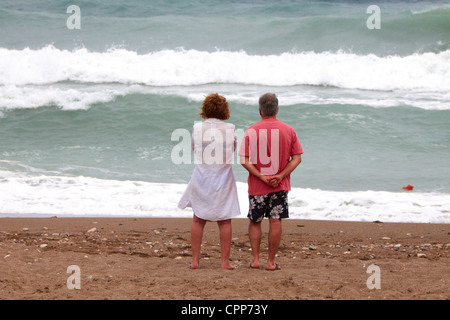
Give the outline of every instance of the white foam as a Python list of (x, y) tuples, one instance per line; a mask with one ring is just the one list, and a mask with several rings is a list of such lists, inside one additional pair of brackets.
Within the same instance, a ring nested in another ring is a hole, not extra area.
[(0, 88), (0, 107), (4, 110), (35, 108), (54, 105), (66, 110), (85, 110), (89, 108), (94, 104), (99, 103), (106, 103), (112, 101), (118, 96), (123, 96), (135, 92), (135, 86), (120, 89), (106, 88), (99, 88), (91, 87), (80, 89), (65, 89), (51, 86), (49, 87), (38, 87), (34, 86), (30, 87), (6, 86)]
[(294, 189), (289, 193), (291, 215), (303, 219), (331, 220), (352, 221), (368, 221), (401, 222), (430, 223), (450, 223), (450, 195), (441, 193), (424, 193), (407, 191), (403, 192), (369, 191), (345, 192), (330, 191), (309, 189)]
[(409, 11), (414, 15), (418, 15), (435, 11), (442, 10), (442, 9), (446, 10), (450, 9), (450, 4), (441, 4), (443, 5), (435, 6), (419, 10), (415, 10), (411, 9)]
[(448, 92), (450, 88), (450, 52), (415, 54), (403, 57), (397, 56), (379, 57), (375, 55), (362, 55), (340, 52), (316, 52), (285, 53), (278, 55), (251, 55), (244, 52), (234, 52), (222, 51), (210, 52), (194, 50), (165, 50), (143, 54), (123, 49), (112, 49), (106, 52), (91, 52), (84, 48), (71, 51), (57, 49), (51, 45), (38, 50), (31, 49), (15, 50), (0, 48), (0, 85), (50, 84), (65, 81), (105, 83), (143, 84), (153, 86), (198, 85), (211, 83), (222, 84), (226, 83), (277, 86), (314, 85), (373, 90), (421, 90), (425, 89), (434, 92)]
[(209, 52), (193, 50), (165, 50), (141, 55), (124, 49), (112, 49), (106, 52), (91, 52), (84, 48), (72, 51), (58, 49), (50, 45), (38, 50), (12, 50), (0, 48), (0, 109), (32, 108), (55, 105), (65, 110), (89, 109), (93, 104), (110, 102), (117, 97), (135, 93), (173, 95), (201, 102), (206, 94), (220, 90), (230, 101), (255, 105), (255, 97), (267, 89), (276, 90), (282, 105), (304, 104), (356, 104), (377, 107), (392, 107), (408, 105), (430, 110), (450, 110), (450, 50), (438, 54), (432, 53), (416, 54), (404, 57), (397, 56), (383, 57), (335, 52), (316, 53), (312, 52), (286, 53), (279, 55), (250, 55), (244, 52), (229, 52), (223, 51)]
[[(185, 184), (156, 183), (136, 181), (105, 180), (87, 177), (68, 177), (47, 175), (33, 176), (20, 175), (9, 172), (0, 172), (0, 216), (45, 216), (54, 215), (62, 217), (67, 216), (89, 216), (162, 217), (192, 217), (192, 211), (188, 209), (182, 210), (177, 208), (177, 203), (186, 188)], [(297, 188), (293, 188), (289, 195), (289, 201), (291, 218), (306, 219), (354, 221), (412, 222), (425, 223), (450, 223), (450, 195), (441, 193), (399, 192), (370, 191), (350, 192), (340, 192)], [(237, 185), (242, 219), (246, 216), (248, 205), (247, 184), (239, 181)]]
[(173, 203), (173, 199), (181, 196), (184, 185), (151, 183), (132, 181), (105, 180), (86, 177), (39, 176), (33, 177), (7, 177), (0, 179), (0, 212), (4, 215), (17, 215), (21, 216), (34, 215), (81, 216), (162, 216), (166, 217), (187, 215), (187, 213), (181, 213)]
[(280, 105), (287, 106), (300, 104), (319, 105), (360, 105), (378, 108), (383, 108), (407, 106), (411, 106), (427, 110), (450, 110), (450, 94), (446, 93), (414, 92), (398, 90), (387, 92), (382, 91), (370, 92), (361, 92), (357, 90), (346, 90), (342, 89), (330, 90), (317, 90), (317, 88), (294, 86), (296, 87), (282, 87), (274, 89), (271, 87), (261, 87), (257, 90), (243, 86), (239, 88), (222, 88), (216, 85), (215, 87), (207, 88), (202, 87), (183, 91), (179, 88), (173, 89), (160, 90), (158, 94), (165, 94), (178, 95), (194, 101), (201, 102), (207, 94), (213, 90), (218, 91), (226, 97), (228, 101), (251, 105), (257, 105), (257, 97), (266, 92), (275, 90), (279, 99)]

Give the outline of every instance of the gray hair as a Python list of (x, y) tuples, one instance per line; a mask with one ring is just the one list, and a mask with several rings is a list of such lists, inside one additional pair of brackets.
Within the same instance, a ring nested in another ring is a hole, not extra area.
[(261, 111), (262, 115), (267, 116), (275, 116), (278, 112), (278, 99), (276, 95), (272, 93), (266, 93), (259, 98), (259, 108)]

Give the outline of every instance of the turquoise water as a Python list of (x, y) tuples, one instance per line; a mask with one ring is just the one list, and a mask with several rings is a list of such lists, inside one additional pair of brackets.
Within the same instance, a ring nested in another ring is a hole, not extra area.
[[(191, 167), (173, 164), (170, 160), (172, 149), (179, 141), (171, 141), (171, 133), (178, 128), (191, 129), (194, 120), (198, 121), (199, 103), (175, 97), (163, 97), (152, 95), (135, 94), (130, 96), (117, 98), (114, 102), (94, 106), (87, 110), (63, 111), (55, 107), (38, 108), (31, 110), (16, 110), (7, 112), (7, 116), (0, 120), (2, 138), (0, 143), (2, 160), (16, 161), (28, 167), (16, 166), (15, 170), (31, 173), (36, 170), (55, 171), (59, 174), (91, 176), (104, 179), (122, 179), (164, 182), (189, 182)], [(305, 151), (301, 168), (293, 174), (293, 186), (345, 191), (364, 190), (381, 190), (396, 191), (405, 184), (412, 184), (422, 191), (449, 191), (448, 179), (445, 179), (448, 167), (448, 111), (426, 110), (410, 107), (385, 108), (381, 109), (352, 105), (309, 105), (298, 104), (281, 107), (279, 119), (291, 124), (297, 132)], [(244, 131), (250, 123), (258, 121), (257, 106), (233, 103), (231, 107), (231, 122)], [(239, 181), (246, 181), (246, 171), (236, 164), (235, 174)]]
[[(78, 208), (74, 214), (94, 214), (105, 201), (110, 203), (104, 214), (109, 213), (128, 183), (161, 183), (181, 189), (189, 180), (193, 164), (173, 164), (170, 154), (178, 142), (170, 139), (175, 129), (191, 130), (205, 95), (212, 92), (223, 94), (230, 103), (232, 121), (241, 132), (259, 119), (257, 104), (258, 96), (269, 91), (277, 93), (281, 104), (279, 119), (291, 125), (297, 132), (304, 150), (303, 161), (291, 178), (295, 193), (320, 197), (324, 191), (338, 192), (342, 198), (371, 190), (388, 194), (368, 195), (362, 207), (370, 210), (361, 215), (370, 220), (378, 209), (375, 205), (381, 195), (406, 215), (409, 207), (395, 201), (403, 186), (412, 184), (417, 195), (420, 221), (449, 221), (449, 186), (450, 32), (450, 3), (445, 1), (411, 2), (405, 1), (381, 2), (381, 30), (369, 30), (366, 25), (368, 2), (333, 1), (76, 1), (81, 11), (81, 30), (69, 30), (66, 26), (68, 1), (3, 1), (0, 5), (0, 191), (0, 213), (23, 215), (49, 213), (71, 204), (92, 200), (95, 205)], [(160, 209), (131, 196), (121, 212), (153, 216)], [(320, 204), (321, 200), (303, 199), (304, 203), (313, 203), (324, 212), (335, 212), (335, 207)], [(238, 164), (234, 164), (236, 180), (244, 183), (248, 173)], [(426, 220), (432, 206), (438, 207), (439, 218)], [(340, 203), (341, 219), (346, 219), (344, 206), (347, 200)], [(71, 197), (63, 197), (69, 187), (75, 187)], [(177, 190), (169, 200), (176, 207)], [(113, 190), (106, 196), (100, 193), (101, 189)], [(424, 200), (435, 194), (440, 200)], [(411, 221), (411, 215), (398, 220)], [(357, 219), (352, 210), (351, 219)]]
[(147, 1), (143, 0), (123, 1), (77, 1), (82, 17), (81, 29), (69, 31), (66, 27), (67, 14), (66, 10), (74, 1), (26, 1), (4, 0), (0, 8), (1, 42), (4, 47), (22, 49), (26, 46), (36, 49), (52, 43), (59, 48), (72, 49), (76, 47), (86, 47), (95, 51), (103, 51), (116, 45), (141, 53), (181, 47), (186, 49), (239, 51), (243, 50), (251, 54), (276, 54), (292, 51), (314, 51), (318, 52), (343, 50), (363, 54), (373, 53), (379, 55), (398, 54), (405, 55), (420, 52), (437, 52), (449, 49), (449, 1), (387, 1), (377, 2), (381, 10), (382, 28), (376, 32), (370, 32), (365, 25), (369, 15), (366, 11), (373, 1), (208, 1)]

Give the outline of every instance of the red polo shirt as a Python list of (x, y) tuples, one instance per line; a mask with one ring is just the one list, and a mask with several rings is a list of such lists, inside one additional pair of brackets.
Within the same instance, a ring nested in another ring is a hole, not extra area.
[[(244, 135), (239, 152), (239, 156), (249, 157), (252, 164), (264, 175), (274, 175), (280, 173), (286, 166), (290, 160), (292, 155), (302, 154), (303, 150), (295, 131), (292, 127), (276, 119), (271, 118), (262, 120), (248, 128)], [(253, 175), (249, 173), (248, 182), (248, 193), (251, 195), (261, 195), (284, 190), (288, 192), (291, 188), (290, 183), (290, 175), (286, 176), (276, 188), (271, 187)]]

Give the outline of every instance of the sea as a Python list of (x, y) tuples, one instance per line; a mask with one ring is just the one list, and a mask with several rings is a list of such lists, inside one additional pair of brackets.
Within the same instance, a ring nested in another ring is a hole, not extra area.
[[(295, 219), (432, 223), (450, 223), (450, 1), (351, 1), (261, 0), (257, 1), (181, 0), (0, 0), (0, 217), (192, 217), (192, 209), (178, 209), (177, 204), (188, 183), (194, 167), (188, 147), (193, 124), (201, 120), (198, 114), (203, 100), (208, 93), (219, 93), (229, 101), (232, 122), (241, 138), (246, 129), (259, 120), (258, 97), (268, 91), (278, 95), (280, 107), (278, 118), (295, 129), (304, 150), (301, 163), (291, 176), (292, 189), (289, 193), (290, 217)], [(236, 158), (232, 165), (238, 188), (242, 219), (248, 212), (247, 173)]]

